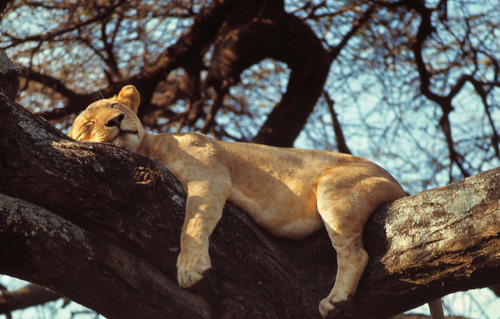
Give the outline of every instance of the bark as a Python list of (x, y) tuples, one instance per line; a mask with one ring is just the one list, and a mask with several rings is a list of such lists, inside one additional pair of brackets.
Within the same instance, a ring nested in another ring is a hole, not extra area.
[[(210, 249), (213, 267), (202, 282), (187, 291), (176, 286), (175, 264), (178, 252), (185, 196), (181, 186), (165, 168), (148, 159), (108, 145), (72, 142), (49, 124), (0, 95), (0, 194), (0, 268), (0, 272), (45, 286), (110, 318), (318, 318), (317, 304), (331, 289), (335, 275), (335, 254), (323, 230), (300, 242), (273, 237), (254, 224), (245, 213), (230, 203), (225, 206), (224, 215), (211, 238)], [(371, 259), (352, 303), (338, 318), (382, 318), (391, 316), (452, 292), (488, 286), (500, 282), (500, 169), (495, 169), (447, 186), (404, 198), (377, 210), (365, 228), (365, 245)]]

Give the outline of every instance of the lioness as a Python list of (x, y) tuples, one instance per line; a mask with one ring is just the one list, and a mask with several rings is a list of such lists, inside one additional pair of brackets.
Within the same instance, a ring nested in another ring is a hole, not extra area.
[(80, 141), (105, 142), (148, 157), (166, 166), (182, 184), (187, 193), (186, 213), (180, 240), (181, 249), (177, 263), (179, 286), (190, 287), (202, 278), (202, 274), (211, 267), (208, 251), (209, 237), (220, 218), (226, 200), (230, 200), (244, 210), (260, 225), (275, 235), (295, 239), (304, 238), (325, 225), (337, 254), (338, 270), (334, 286), (329, 295), (320, 302), (319, 309), (322, 316), (333, 315), (348, 302), (355, 292), (359, 280), (368, 260), (367, 252), (363, 249), (362, 234), (365, 223), (374, 210), (381, 205), (405, 196), (405, 192), (396, 180), (382, 168), (365, 159), (349, 155), (313, 150), (277, 148), (261, 145), (216, 141), (202, 134), (186, 133), (152, 135), (145, 131), (136, 115), (140, 102), (140, 97), (135, 87), (130, 85), (122, 88), (118, 95), (112, 98), (100, 100), (92, 104), (76, 118), (68, 136)]

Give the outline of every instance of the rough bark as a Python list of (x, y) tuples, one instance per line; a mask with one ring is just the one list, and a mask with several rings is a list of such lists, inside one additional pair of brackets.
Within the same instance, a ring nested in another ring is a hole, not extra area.
[[(332, 287), (335, 274), (335, 254), (323, 230), (300, 242), (275, 238), (259, 228), (239, 209), (230, 203), (226, 205), (223, 217), (211, 238), (210, 251), (213, 267), (201, 283), (189, 290), (177, 288), (175, 277), (175, 265), (178, 252), (185, 194), (176, 179), (163, 167), (146, 158), (107, 145), (73, 142), (44, 121), (0, 95), (0, 194), (0, 271), (47, 287), (110, 318), (318, 318), (317, 305)], [(447, 186), (402, 199), (379, 209), (370, 220), (365, 230), (365, 244), (370, 256), (370, 261), (353, 302), (338, 318), (382, 318), (391, 316), (451, 292), (487, 286), (500, 282), (500, 169), (495, 169)]]

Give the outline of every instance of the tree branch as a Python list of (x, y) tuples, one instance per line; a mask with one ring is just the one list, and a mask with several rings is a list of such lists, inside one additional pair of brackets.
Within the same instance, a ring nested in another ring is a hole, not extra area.
[[(182, 313), (186, 314), (186, 318), (208, 318), (208, 307), (204, 301), (180, 289), (158, 269), (155, 269), (139, 258), (113, 245), (46, 210), (25, 201), (1, 195), (0, 236), (1, 240), (0, 249), (4, 257), (0, 265), (0, 270), (9, 269), (9, 274), (23, 278), (29, 272), (33, 273), (38, 282), (48, 287), (53, 287), (71, 299), (77, 300), (100, 313), (113, 317), (130, 318), (134, 317), (155, 318)], [(110, 285), (121, 293), (112, 296), (114, 302), (110, 303), (109, 289), (95, 289), (96, 281), (100, 281), (103, 286)], [(94, 282), (85, 282), (82, 278), (87, 271), (93, 276)], [(164, 297), (171, 296), (166, 304), (157, 298), (152, 298), (152, 293)], [(134, 299), (135, 310), (125, 305)], [(86, 291), (87, 297), (83, 297), (80, 291)], [(47, 261), (53, 261), (48, 268)], [(140, 293), (147, 290), (148, 294)], [(25, 256), (19, 258), (20, 254)]]
[[(283, 11), (275, 13), (272, 18), (265, 16), (259, 21), (254, 21), (238, 30), (241, 34), (235, 52), (251, 55), (255, 62), (259, 61), (264, 58), (269, 57), (286, 63), (291, 70), (288, 85), (282, 98), (269, 115), (259, 131), (252, 141), (258, 143), (284, 147), (292, 147), (295, 140), (303, 128), (321, 93), (329, 71), (330, 65), (326, 51), (310, 27), (297, 17), (287, 14)], [(254, 46), (251, 50), (242, 49), (241, 47)], [(258, 45), (250, 39), (255, 38), (259, 40)], [(249, 60), (242, 59), (246, 64)]]
[(472, 75), (462, 75), (451, 89), (449, 94), (444, 97), (431, 91), (431, 76), (424, 61), (422, 52), (424, 43), (427, 39), (435, 30), (431, 18), (433, 10), (426, 7), (425, 2), (421, 0), (415, 1), (412, 0), (408, 1), (402, 1), (407, 7), (415, 10), (420, 14), (421, 18), (420, 24), (416, 35), (411, 46), (414, 56), (420, 78), (420, 89), (423, 95), (440, 106), (442, 110), (443, 114), (439, 121), (441, 127), (446, 139), (450, 160), (449, 176), (450, 182), (453, 181), (452, 167), (455, 163), (465, 178), (471, 175), (464, 165), (464, 157), (456, 151), (452, 133), (451, 125), (449, 119), (449, 114), (453, 111), (452, 100), (460, 91), (466, 82), (472, 78)]
[(82, 27), (103, 19), (112, 14), (116, 8), (122, 5), (126, 0), (119, 0), (116, 4), (110, 6), (103, 12), (95, 16), (77, 24), (67, 27), (56, 30), (52, 32), (46, 32), (34, 35), (28, 36), (24, 38), (18, 38), (8, 35), (11, 40), (11, 44), (7, 45), (3, 49), (11, 48), (23, 43), (33, 41), (40, 42), (44, 42), (52, 39), (56, 37), (73, 31), (78, 29)]
[(18, 80), (19, 70), (12, 63), (4, 52), (0, 50), (0, 94), (5, 94), (9, 98), (13, 100), (16, 98), (18, 92), (19, 86), (19, 78)]
[(327, 91), (323, 91), (323, 96), (325, 100), (332, 119), (332, 124), (335, 135), (335, 139), (337, 143), (337, 147), (339, 152), (347, 154), (352, 154), (345, 140), (342, 128), (339, 121), (336, 113), (334, 107), (335, 102), (330, 96)]
[[(0, 314), (6, 314), (19, 309), (24, 309), (32, 306), (39, 305), (62, 298), (61, 296), (41, 286), (33, 284), (29, 284), (21, 288), (13, 291), (2, 291), (0, 294)], [(4, 197), (5, 196), (0, 194), (2, 201), (1, 206), (7, 203), (10, 198), (3, 201)]]
[(333, 47), (329, 51), (328, 56), (330, 61), (333, 62), (338, 56), (342, 50), (348, 43), (351, 38), (371, 19), (373, 15), (376, 10), (375, 4), (371, 4), (367, 9), (356, 21), (354, 21), (350, 31), (343, 37), (339, 44)]

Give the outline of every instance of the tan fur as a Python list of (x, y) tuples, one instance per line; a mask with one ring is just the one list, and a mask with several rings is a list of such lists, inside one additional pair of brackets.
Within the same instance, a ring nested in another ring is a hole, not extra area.
[(337, 252), (338, 270), (334, 287), (328, 296), (320, 302), (320, 312), (323, 317), (334, 314), (346, 304), (354, 294), (359, 280), (369, 257), (363, 248), (362, 234), (365, 223), (374, 210), (381, 205), (406, 195), (395, 179), (383, 169), (370, 161), (354, 156), (321, 151), (279, 148), (260, 145), (217, 141), (197, 133), (151, 135), (145, 132), (136, 114), (139, 103), (139, 94), (133, 86), (125, 86), (117, 96), (95, 102), (76, 118), (69, 136), (81, 141), (107, 142), (146, 156), (166, 166), (181, 182), (188, 194), (185, 218), (181, 236), (181, 249), (177, 264), (179, 286), (190, 287), (202, 278), (202, 273), (211, 267), (208, 251), (208, 239), (221, 216), (224, 203), (229, 200), (241, 207), (260, 225), (277, 236), (299, 239), (311, 234), (324, 225)]

